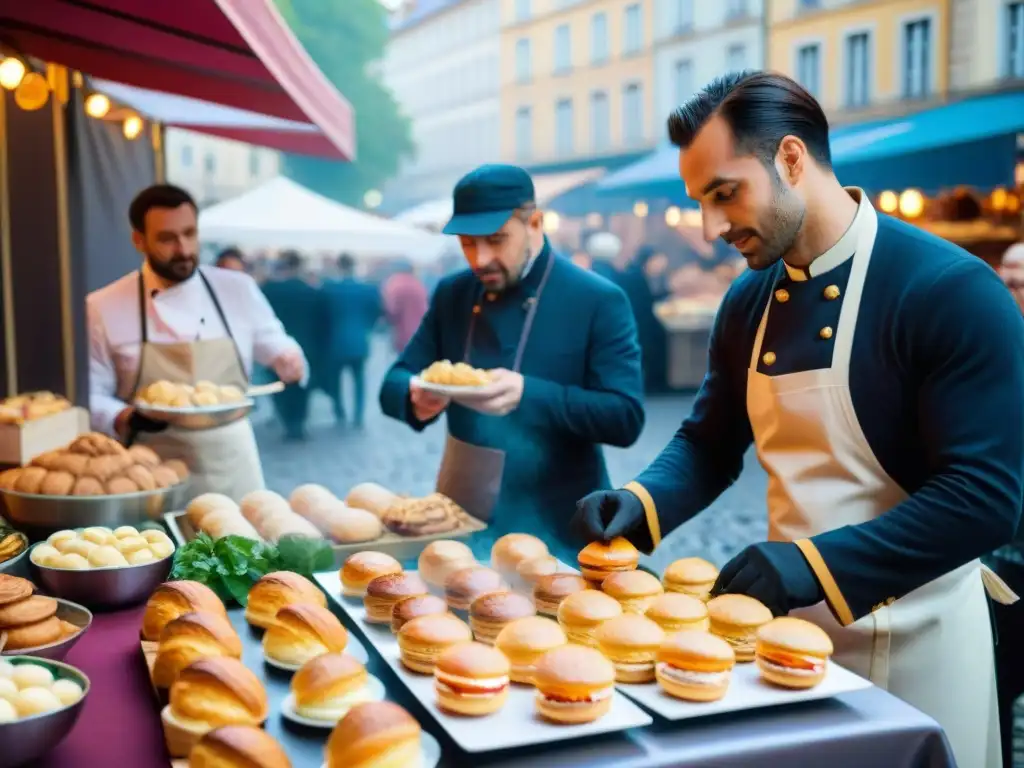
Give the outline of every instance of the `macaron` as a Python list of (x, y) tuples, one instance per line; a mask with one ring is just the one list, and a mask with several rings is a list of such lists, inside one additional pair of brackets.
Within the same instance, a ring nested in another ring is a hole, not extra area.
[(587, 590), (568, 596), (558, 607), (558, 621), (570, 642), (597, 648), (596, 632), (599, 626), (604, 622), (622, 615), (622, 608), (618, 601), (603, 593), (596, 590)]
[(558, 623), (546, 617), (534, 616), (516, 620), (504, 627), (495, 639), (495, 647), (506, 655), (511, 665), (510, 676), (513, 682), (532, 686), (536, 662), (548, 651), (568, 643), (568, 639)]
[(646, 617), (631, 613), (625, 613), (620, 616), (604, 622), (597, 630), (595, 635), (599, 650), (614, 665), (616, 681), (623, 683), (643, 683), (655, 681), (655, 666), (659, 649), (666, 636), (658, 624)]
[(785, 688), (800, 689), (812, 688), (820, 683), (826, 675), (828, 660), (834, 650), (832, 640), (825, 631), (813, 623), (794, 617), (779, 617), (765, 624), (757, 631), (756, 650), (756, 662), (762, 676), (766, 681)]
[(589, 582), (579, 575), (572, 573), (558, 573), (547, 576), (543, 576), (538, 580), (533, 589), (534, 602), (538, 613), (547, 616), (556, 617), (560, 603), (570, 595), (592, 588)]
[(439, 656), (434, 667), (435, 692), (438, 706), (442, 709), (455, 714), (467, 716), (489, 715), (499, 710), (506, 703), (510, 682), (510, 663), (504, 654), (490, 646), (479, 643), (471, 642), (450, 647)]
[(615, 668), (598, 650), (578, 645), (569, 644), (546, 652), (538, 661), (534, 675), (534, 683), (537, 689), (535, 704), (538, 714), (549, 721), (564, 724), (578, 724), (590, 722), (598, 719), (610, 710), (615, 679)]
[(578, 562), (582, 575), (590, 581), (600, 585), (609, 574), (621, 571), (635, 570), (639, 561), (639, 552), (628, 540), (622, 537), (618, 537), (608, 542), (590, 542), (578, 555)]
[(615, 572), (605, 578), (601, 586), (603, 592), (617, 600), (625, 612), (643, 615), (647, 608), (656, 597), (664, 592), (661, 582), (654, 576), (644, 571), (634, 570)]
[(667, 592), (653, 599), (644, 615), (657, 623), (668, 634), (680, 631), (693, 630), (708, 630), (709, 626), (708, 611), (705, 603), (700, 599), (687, 594), (675, 592)]
[(433, 674), (435, 664), (439, 656), (450, 647), (472, 641), (472, 633), (469, 626), (460, 619), (450, 614), (421, 616), (405, 624), (397, 634), (401, 663), (411, 671), (427, 675)]
[(529, 598), (514, 592), (496, 592), (480, 596), (472, 602), (469, 612), (469, 623), (477, 642), (493, 645), (499, 633), (506, 625), (515, 620), (535, 615), (534, 605)]
[(508, 585), (498, 572), (489, 568), (477, 565), (463, 568), (451, 573), (446, 580), (444, 586), (445, 598), (451, 610), (468, 611), (472, 603), (476, 598), (488, 593), (508, 590)]
[(521, 561), (515, 570), (518, 582), (529, 589), (533, 588), (542, 577), (557, 573), (559, 569), (558, 559), (551, 555), (545, 555), (538, 557)]
[(663, 574), (662, 580), (666, 591), (688, 594), (706, 601), (709, 597), (713, 586), (718, 577), (718, 569), (711, 563), (701, 558), (694, 557), (677, 560), (670, 564)]
[(355, 553), (347, 558), (340, 570), (340, 576), (343, 587), (343, 595), (351, 597), (364, 597), (368, 583), (379, 576), (402, 573), (402, 567), (398, 560), (385, 553), (374, 551), (363, 551)]
[(491, 566), (506, 577), (510, 579), (516, 576), (517, 568), (520, 563), (524, 561), (544, 556), (549, 554), (549, 550), (545, 542), (533, 535), (518, 533), (510, 533), (497, 539), (491, 549)]
[(417, 566), (419, 575), (433, 588), (438, 591), (443, 590), (445, 581), (449, 575), (457, 570), (474, 565), (476, 561), (471, 550), (465, 543), (454, 540), (439, 540), (430, 543), (419, 555)]
[(771, 611), (758, 600), (742, 594), (723, 594), (709, 600), (707, 604), (711, 632), (726, 641), (734, 649), (737, 662), (750, 662), (754, 660), (756, 639), (758, 630), (773, 619)]
[(405, 624), (414, 619), (422, 616), (444, 614), (448, 613), (448, 607), (445, 601), (436, 595), (429, 594), (409, 597), (399, 600), (394, 606), (392, 610), (391, 629), (396, 635)]
[(727, 692), (736, 660), (732, 647), (722, 639), (704, 631), (685, 631), (666, 636), (658, 652), (655, 678), (664, 691), (674, 697), (690, 701), (707, 702), (721, 699)]

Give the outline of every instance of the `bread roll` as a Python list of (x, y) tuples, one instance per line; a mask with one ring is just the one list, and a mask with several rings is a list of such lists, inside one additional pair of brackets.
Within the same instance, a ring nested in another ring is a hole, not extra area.
[(342, 543), (356, 543), (374, 540), (383, 534), (383, 526), (379, 518), (367, 511), (348, 507), (332, 495), (329, 499), (318, 499), (302, 504), (302, 509), (295, 509), (299, 514), (314, 525), (321, 532)]
[(248, 494), (239, 502), (240, 510), (244, 518), (259, 530), (264, 519), (273, 515), (292, 512), (291, 508), (283, 497), (276, 493), (268, 490), (258, 490)]
[(76, 482), (72, 490), (72, 495), (79, 496), (96, 496), (105, 494), (105, 490), (103, 484), (95, 478), (91, 477), (79, 477)]
[(311, 522), (289, 510), (288, 512), (276, 511), (256, 527), (262, 538), (273, 543), (278, 542), (283, 536), (300, 536), (318, 539), (322, 538), (322, 534)]
[(47, 470), (40, 467), (29, 466), (24, 468), (16, 479), (15, 483), (14, 490), (21, 493), (32, 494), (40, 494), (42, 484), (47, 474)]
[(107, 493), (112, 495), (136, 493), (141, 489), (133, 481), (123, 476), (119, 476), (108, 480), (105, 484), (105, 488)]
[(333, 730), (325, 748), (325, 768), (348, 768), (352, 766), (371, 765), (377, 759), (387, 759), (391, 765), (407, 768), (418, 768), (423, 765), (419, 723), (403, 708), (389, 701), (362, 703), (352, 708)]
[(191, 500), (186, 507), (186, 512), (189, 520), (194, 527), (201, 528), (203, 519), (211, 511), (222, 509), (229, 510), (241, 516), (239, 506), (229, 497), (223, 494), (215, 493), (204, 493)]
[(399, 500), (398, 496), (379, 484), (369, 482), (357, 485), (351, 489), (345, 499), (345, 503), (348, 507), (366, 510), (380, 518), (395, 503)]
[(190, 472), (187, 465), (182, 460), (175, 459), (164, 462), (163, 467), (170, 469), (175, 473), (179, 481), (183, 481), (188, 479), (190, 475)]
[(140, 491), (149, 491), (156, 490), (158, 486), (154, 477), (150, 469), (142, 464), (137, 464), (130, 466), (124, 471), (124, 476), (133, 482), (138, 487)]
[(18, 479), (24, 470), (20, 467), (16, 467), (2, 472), (0, 472), (0, 489), (12, 491), (15, 490), (15, 486)]
[(288, 500), (291, 509), (302, 516), (307, 517), (306, 508), (339, 500), (329, 489), (321, 485), (311, 483), (299, 486), (293, 491)]
[(181, 480), (177, 473), (172, 469), (164, 465), (153, 468), (151, 471), (158, 488), (167, 488), (178, 484)]
[(291, 762), (278, 742), (260, 728), (242, 725), (231, 725), (215, 729), (202, 737), (189, 754), (189, 768), (291, 768)]
[(153, 669), (153, 684), (158, 688), (169, 689), (184, 668), (201, 659), (225, 656), (240, 659), (242, 652), (241, 641), (226, 616), (220, 613), (192, 612), (181, 615), (168, 623), (161, 632), (159, 646)]
[(249, 591), (245, 615), (247, 621), (253, 625), (267, 630), (274, 625), (277, 612), (285, 606), (299, 604), (312, 604), (326, 608), (326, 598), (323, 592), (313, 583), (299, 574), (287, 571), (279, 571), (266, 574), (257, 581)]
[(149, 447), (142, 445), (132, 445), (128, 450), (128, 454), (134, 463), (152, 469), (160, 465), (161, 463), (160, 457)]
[(226, 508), (219, 508), (211, 511), (203, 517), (201, 529), (213, 538), (218, 539), (226, 536), (233, 535), (259, 540), (260, 536), (254, 527), (237, 512)]
[(63, 496), (70, 495), (77, 479), (68, 472), (57, 470), (53, 470), (48, 472), (40, 487), (40, 492), (44, 495), (52, 495)]

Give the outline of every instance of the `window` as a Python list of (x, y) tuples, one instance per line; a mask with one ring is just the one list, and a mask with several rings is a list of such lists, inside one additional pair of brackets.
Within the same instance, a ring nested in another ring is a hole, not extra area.
[(249, 154), (249, 172), (251, 177), (254, 178), (258, 177), (260, 173), (260, 159), (261, 161), (259, 150), (252, 148)]
[(204, 170), (207, 176), (213, 176), (216, 170), (216, 156), (211, 152), (207, 152), (204, 158)]
[(531, 16), (531, 0), (515, 0), (515, 21), (523, 21), (528, 20)]
[(554, 73), (563, 73), (571, 70), (571, 51), (570, 28), (568, 24), (562, 24), (555, 29), (554, 38)]
[(847, 108), (854, 108), (866, 106), (870, 99), (870, 34), (865, 32), (849, 35), (846, 39), (846, 70), (845, 74), (846, 88), (845, 100)]
[(821, 0), (799, 0), (798, 5), (798, 12), (819, 9), (821, 6)]
[(747, 0), (728, 0), (726, 7), (726, 18), (730, 20), (744, 17), (748, 15)]
[(515, 118), (515, 151), (517, 160), (524, 160), (529, 159), (532, 153), (532, 115), (530, 107), (522, 107), (517, 110)]
[(672, 34), (677, 35), (685, 33), (691, 30), (694, 26), (695, 21), (694, 16), (694, 0), (672, 0), (672, 4), (670, 7), (670, 12), (672, 16), (669, 20), (672, 30)]
[(593, 15), (591, 22), (591, 62), (595, 64), (602, 63), (608, 60), (609, 56), (609, 46), (607, 16), (605, 12), (601, 12)]
[(746, 47), (742, 44), (735, 44), (728, 47), (726, 53), (726, 70), (734, 72), (744, 70), (747, 65)]
[(642, 8), (639, 3), (633, 3), (626, 7), (624, 12), (623, 45), (624, 56), (638, 53), (643, 49), (643, 29)]
[(193, 151), (192, 146), (186, 145), (181, 148), (181, 163), (183, 167), (191, 167), (193, 160)]
[(522, 38), (516, 41), (515, 52), (515, 67), (516, 81), (520, 83), (530, 82), (532, 75), (532, 67), (531, 44), (530, 39), (526, 38)]
[(815, 43), (802, 46), (797, 51), (796, 78), (810, 94), (818, 98), (820, 97), (821, 75), (821, 54), (820, 45)]
[(556, 103), (555, 126), (556, 130), (555, 145), (556, 153), (561, 156), (571, 155), (573, 151), (574, 126), (573, 103), (571, 99), (561, 99)]
[(592, 148), (595, 152), (606, 151), (611, 145), (610, 127), (610, 114), (608, 98), (606, 92), (598, 91), (591, 94), (590, 101), (590, 120), (592, 133), (591, 138)]
[(695, 90), (693, 79), (693, 61), (689, 59), (675, 61), (674, 69), (674, 98), (676, 105), (680, 105), (691, 97)]
[(1024, 2), (1014, 2), (1007, 4), (1005, 9), (1006, 15), (1006, 22), (1005, 26), (1007, 37), (1005, 43), (1006, 57), (1005, 74), (1012, 78), (1024, 78)]
[(931, 19), (921, 19), (904, 24), (903, 39), (904, 69), (903, 74), (903, 97), (908, 99), (925, 98), (930, 95), (931, 81)]
[(623, 142), (630, 147), (643, 143), (643, 117), (644, 111), (642, 86), (636, 82), (625, 86), (623, 93)]

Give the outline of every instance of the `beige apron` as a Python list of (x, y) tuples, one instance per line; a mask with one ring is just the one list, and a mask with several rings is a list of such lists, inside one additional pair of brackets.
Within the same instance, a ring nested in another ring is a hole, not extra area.
[[(474, 445), (454, 437), (449, 431), (435, 489), (452, 499), (470, 514), (480, 520), (489, 521), (500, 492), (505, 461), (505, 452), (497, 449)], [(549, 277), (555, 260), (555, 253), (550, 253), (536, 293), (529, 301), (529, 306), (518, 343), (512, 370), (519, 373), (528, 339), (531, 333), (540, 299)], [(469, 363), (475, 329), (478, 315), (482, 312), (482, 301), (478, 301), (474, 306), (465, 343), (463, 362)]]
[[(176, 459), (184, 461), (192, 472), (190, 490), (193, 497), (208, 492), (222, 493), (237, 501), (249, 492), (265, 488), (258, 447), (248, 418), (240, 418), (225, 425), (205, 430), (186, 430), (171, 426), (159, 433), (141, 433), (136, 441), (150, 447), (165, 460)], [(220, 385), (233, 385), (245, 390), (248, 386), (248, 377), (225, 315), (215, 293), (200, 269), (198, 273), (228, 334), (227, 338), (169, 343), (149, 342), (145, 294), (141, 272), (139, 276), (139, 298), (141, 325), (141, 343), (137, 378), (134, 384), (123, 380), (119, 385), (118, 397), (132, 403), (141, 389), (159, 380), (194, 383), (204, 379)]]
[[(854, 412), (849, 385), (850, 358), (864, 283), (877, 232), (877, 214), (863, 197), (854, 224), (860, 231), (836, 333), (831, 368), (770, 377), (757, 371), (772, 299), (765, 310), (755, 338), (747, 385), (747, 407), (761, 464), (768, 474), (769, 540), (796, 541), (847, 525), (873, 520), (908, 497), (888, 475), (873, 454)], [(933, 717), (943, 726), (961, 768), (997, 768), (1001, 764), (991, 628), (981, 564), (975, 560), (898, 599), (881, 602), (866, 616), (843, 628), (824, 602), (794, 613), (821, 625), (834, 638), (836, 661)]]

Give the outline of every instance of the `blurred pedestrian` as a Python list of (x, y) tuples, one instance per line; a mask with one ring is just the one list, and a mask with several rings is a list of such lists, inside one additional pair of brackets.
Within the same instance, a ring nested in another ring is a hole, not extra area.
[(219, 268), (224, 269), (241, 272), (248, 272), (246, 261), (242, 252), (238, 248), (230, 247), (221, 251), (216, 257), (215, 266)]
[(667, 387), (667, 356), (668, 339), (666, 329), (655, 313), (655, 304), (667, 298), (669, 294), (666, 274), (668, 263), (667, 257), (652, 246), (642, 245), (622, 278), (622, 286), (628, 297), (634, 314), (641, 348), (646, 393), (663, 392)]
[(397, 271), (386, 280), (382, 289), (384, 310), (392, 331), (392, 342), (395, 353), (401, 353), (415, 332), (426, 313), (429, 301), (427, 289), (415, 274), (411, 263), (402, 263)]
[(619, 286), (623, 287), (622, 272), (615, 263), (621, 254), (622, 248), (621, 240), (615, 235), (609, 232), (599, 232), (590, 236), (586, 243), (586, 252), (589, 257), (591, 271), (609, 280)]

